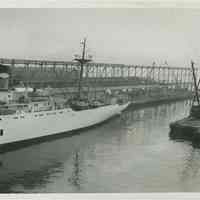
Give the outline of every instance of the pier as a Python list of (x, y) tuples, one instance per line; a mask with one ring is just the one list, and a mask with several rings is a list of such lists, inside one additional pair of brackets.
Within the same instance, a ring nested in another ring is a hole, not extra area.
[[(192, 72), (190, 68), (163, 66), (149, 66), (129, 65), (117, 64), (95, 63), (86, 63), (83, 68), (83, 74), (82, 85), (83, 95), (88, 98), (95, 99), (106, 99), (107, 97), (106, 90), (109, 89), (114, 95), (119, 97), (122, 99), (131, 101), (134, 104), (144, 104), (149, 103), (192, 98), (193, 90)], [(10, 85), (11, 87), (23, 82), (23, 85), (40, 89), (42, 88), (41, 95), (44, 95), (46, 91), (52, 95), (57, 96), (61, 96), (67, 98), (71, 98), (77, 93), (78, 83), (78, 78), (80, 75), (80, 65), (76, 62), (40, 60), (4, 59), (6, 58), (0, 58), (0, 64), (7, 65), (11, 67)], [(195, 69), (197, 74), (199, 69)]]
[[(166, 85), (172, 87), (191, 88), (192, 84), (192, 77), (191, 68), (163, 66), (149, 66), (131, 65), (117, 64), (95, 63), (88, 63), (84, 66), (83, 77), (83, 85), (104, 86), (115, 86), (144, 85), (155, 84)], [(12, 76), (11, 82), (15, 83), (22, 80), (24, 84), (32, 85), (36, 87), (44, 87), (48, 86), (55, 87), (65, 87), (76, 86), (77, 82), (77, 78), (79, 75), (79, 67), (78, 63), (74, 62), (58, 61), (40, 60), (36, 60), (10, 59), (0, 58), (0, 64), (3, 64), (11, 66)]]

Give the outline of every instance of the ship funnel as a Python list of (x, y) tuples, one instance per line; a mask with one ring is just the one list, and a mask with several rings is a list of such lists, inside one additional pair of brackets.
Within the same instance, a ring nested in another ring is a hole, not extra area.
[(9, 66), (0, 64), (0, 90), (8, 90), (9, 84), (10, 71), (10, 67)]

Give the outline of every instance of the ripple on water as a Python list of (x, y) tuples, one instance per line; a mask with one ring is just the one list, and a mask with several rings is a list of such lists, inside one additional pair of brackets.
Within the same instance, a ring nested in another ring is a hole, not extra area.
[(171, 192), (200, 191), (200, 149), (193, 147), (190, 142), (184, 141), (181, 142), (169, 139), (169, 123), (188, 115), (189, 105), (187, 101), (136, 109), (130, 109), (124, 112), (122, 115), (94, 128), (79, 132), (71, 136), (43, 143), (38, 144), (14, 151), (5, 153), (0, 155), (1, 164), (0, 167), (0, 192), (23, 192), (27, 193), (31, 192), (136, 192)]

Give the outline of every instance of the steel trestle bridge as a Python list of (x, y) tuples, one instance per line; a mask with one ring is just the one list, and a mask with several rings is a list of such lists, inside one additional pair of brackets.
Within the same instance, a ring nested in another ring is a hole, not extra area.
[[(129, 65), (119, 64), (97, 63), (88, 63), (84, 66), (83, 75), (83, 84), (97, 84), (108, 86), (116, 86), (144, 84), (161, 84), (171, 86), (178, 86), (188, 88), (193, 84), (192, 73), (191, 68), (176, 67), (164, 66), (151, 66)], [(50, 85), (52, 86), (59, 87), (77, 84), (77, 78), (80, 72), (80, 65), (75, 62), (41, 60), (17, 59), (10, 59), (0, 58), (0, 64), (9, 65), (11, 68), (11, 81), (22, 81), (26, 84), (34, 85), (38, 87)], [(197, 75), (199, 70), (195, 68)]]

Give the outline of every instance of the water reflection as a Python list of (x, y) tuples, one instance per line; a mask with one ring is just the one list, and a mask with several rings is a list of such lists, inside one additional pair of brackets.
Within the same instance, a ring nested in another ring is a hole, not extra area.
[(70, 183), (72, 183), (75, 188), (77, 188), (78, 192), (81, 188), (81, 183), (80, 179), (81, 181), (80, 175), (81, 177), (80, 159), (80, 154), (79, 156), (80, 152), (79, 151), (75, 151), (75, 153), (73, 157), (73, 169), (71, 177), (68, 179)]
[(200, 149), (196, 149), (192, 148), (191, 149), (187, 158), (185, 161), (185, 168), (183, 168), (181, 181), (185, 181), (189, 179), (190, 178), (195, 178), (198, 173), (198, 172), (200, 168)]
[(200, 164), (200, 149), (194, 147), (188, 142), (184, 141), (180, 142), (169, 138), (169, 123), (182, 118), (188, 114), (190, 104), (186, 101), (137, 109), (133, 108), (126, 111), (119, 117), (117, 117), (95, 128), (89, 129), (78, 134), (68, 137), (35, 145), (11, 152), (5, 153), (0, 155), (0, 159), (2, 163), (0, 170), (0, 192), (100, 192), (170, 192), (191, 191), (194, 184), (200, 187), (200, 183), (196, 180), (200, 178), (199, 170)]
[[(25, 170), (21, 173), (18, 174), (13, 172), (9, 176), (3, 177), (6, 179), (1, 179), (0, 182), (0, 191), (4, 193), (8, 193), (13, 192), (17, 193), (19, 192), (23, 192), (23, 190), (31, 190), (35, 188), (36, 187), (41, 187), (49, 183), (49, 178), (54, 176), (52, 175), (60, 171), (59, 168), (61, 168), (62, 164), (63, 163), (58, 162), (54, 162), (49, 165), (46, 165), (38, 169), (34, 170)], [(0, 170), (4, 170), (6, 169), (1, 168)]]

